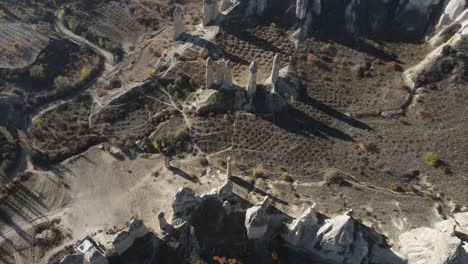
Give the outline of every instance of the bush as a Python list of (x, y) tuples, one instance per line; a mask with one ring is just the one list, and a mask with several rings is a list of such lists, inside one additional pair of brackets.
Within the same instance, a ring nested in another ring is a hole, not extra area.
[(386, 63), (386, 68), (389, 70), (396, 71), (400, 71), (402, 70), (401, 66), (394, 61), (393, 61)]
[(56, 89), (60, 91), (64, 91), (68, 89), (72, 86), (72, 83), (69, 77), (63, 76), (59, 76), (54, 79), (54, 85)]
[(264, 178), (265, 176), (265, 174), (262, 168), (258, 167), (257, 167), (252, 170), (252, 177), (257, 178)]
[(208, 166), (209, 163), (207, 158), (205, 157), (201, 157), (197, 159), (198, 164), (200, 164), (202, 166)]
[(320, 59), (316, 56), (310, 53), (308, 53), (307, 58), (307, 63), (310, 64), (316, 64), (319, 60)]
[(425, 161), (428, 166), (436, 168), (439, 164), (439, 159), (437, 155), (433, 152), (427, 152), (425, 155)]
[(30, 77), (37, 80), (44, 80), (47, 76), (47, 71), (45, 65), (41, 64), (37, 64), (39, 65), (34, 65), (34, 66), (30, 68), (29, 73)]
[(398, 78), (394, 80), (393, 84), (394, 88), (402, 90), (404, 90), (408, 88), (405, 83), (403, 79), (402, 78)]
[(293, 178), (290, 176), (289, 175), (287, 172), (283, 172), (280, 177), (281, 182), (282, 181), (289, 182), (291, 183), (294, 182)]

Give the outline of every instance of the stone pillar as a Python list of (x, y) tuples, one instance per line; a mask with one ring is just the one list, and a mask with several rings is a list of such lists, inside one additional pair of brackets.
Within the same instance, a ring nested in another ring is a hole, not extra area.
[(257, 65), (255, 61), (254, 61), (250, 64), (249, 71), (249, 78), (247, 90), (248, 94), (252, 97), (256, 93), (257, 79)]
[(174, 37), (173, 35), (174, 40), (176, 40), (180, 38), (180, 37), (184, 32), (184, 28), (183, 13), (182, 9), (177, 6), (174, 11), (173, 13), (174, 29)]
[(302, 20), (303, 19), (306, 17), (308, 2), (308, 0), (296, 0), (296, 16), (297, 18)]
[(226, 88), (231, 88), (233, 84), (232, 77), (232, 62), (229, 60), (227, 60), (225, 64), (224, 84)]
[(231, 158), (229, 155), (226, 160), (226, 179), (229, 180), (229, 179), (232, 175), (231, 170), (231, 166), (230, 161), (231, 163)]
[(277, 53), (274, 58), (272, 67), (271, 78), (271, 82), (274, 84), (276, 84), (277, 80), (278, 80), (280, 68), (281, 60), (281, 54)]
[(219, 14), (219, 8), (218, 10), (217, 0), (203, 0), (203, 23), (202, 21), (203, 26), (206, 26), (212, 22), (216, 20)]
[(206, 88), (208, 89), (212, 88), (214, 82), (213, 75), (213, 62), (211, 58), (212, 57), (208, 57), (206, 61)]
[(259, 16), (263, 16), (266, 6), (266, 0), (257, 0), (257, 5), (256, 14)]
[(221, 61), (217, 61), (219, 62), (216, 62), (216, 84), (218, 85), (222, 85), (224, 82), (225, 76), (225, 63)]

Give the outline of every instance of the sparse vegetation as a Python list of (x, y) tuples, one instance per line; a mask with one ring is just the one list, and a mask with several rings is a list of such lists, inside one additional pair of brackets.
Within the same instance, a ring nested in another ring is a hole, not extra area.
[(202, 166), (208, 166), (209, 164), (209, 162), (207, 158), (205, 157), (200, 157), (198, 158), (197, 159), (197, 163)]

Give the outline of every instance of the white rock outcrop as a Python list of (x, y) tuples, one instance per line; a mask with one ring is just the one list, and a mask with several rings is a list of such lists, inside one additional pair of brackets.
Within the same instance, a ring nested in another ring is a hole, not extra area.
[[(437, 62), (441, 60), (444, 56), (445, 49), (449, 47), (454, 48), (458, 47), (461, 43), (467, 39), (468, 35), (468, 9), (467, 9), (461, 13), (454, 23), (459, 23), (461, 27), (449, 40), (444, 43), (440, 45), (430, 53), (420, 62), (414, 66), (410, 68), (403, 73), (403, 79), (408, 87), (413, 90), (419, 88), (417, 84), (417, 80), (420, 75), (436, 66)], [(442, 37), (438, 34), (429, 41), (432, 43), (438, 43), (441, 38)]]
[(408, 263), (415, 264), (441, 264), (458, 263), (462, 264), (461, 260), (465, 257), (462, 254), (462, 243), (460, 239), (451, 235), (435, 229), (424, 227), (420, 227), (404, 233), (399, 237), (400, 251), (408, 260)]
[(269, 223), (269, 216), (266, 211), (266, 210), (269, 205), (269, 199), (270, 198), (266, 197), (263, 202), (259, 205), (251, 207), (252, 208), (247, 209), (245, 219), (245, 227), (247, 231), (247, 235), (249, 239), (263, 239), (267, 231)]
[(441, 30), (445, 27), (453, 22), (464, 10), (466, 6), (466, 0), (448, 0), (447, 2), (444, 10), (435, 29), (436, 32)]

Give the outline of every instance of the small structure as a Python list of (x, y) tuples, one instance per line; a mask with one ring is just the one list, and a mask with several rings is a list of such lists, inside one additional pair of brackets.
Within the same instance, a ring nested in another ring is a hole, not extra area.
[(87, 237), (82, 240), (78, 241), (73, 247), (76, 252), (79, 253), (84, 254), (91, 249), (94, 245), (92, 241)]
[(271, 82), (274, 84), (276, 84), (277, 81), (279, 76), (281, 60), (281, 54), (277, 53), (274, 58), (274, 59), (272, 67), (271, 78)]
[(182, 34), (184, 34), (185, 31), (184, 26), (183, 16), (183, 12), (181, 8), (177, 6), (174, 11), (173, 13), (174, 29), (174, 37), (173, 35), (174, 40), (175, 40), (179, 39)]
[(254, 61), (250, 64), (249, 69), (249, 77), (247, 91), (249, 95), (251, 98), (255, 95), (256, 91), (257, 81), (257, 65), (255, 61)]
[(214, 22), (217, 18), (219, 14), (219, 8), (218, 10), (217, 0), (203, 0), (203, 20), (202, 22), (203, 26), (207, 26), (212, 22)]

